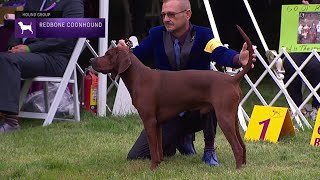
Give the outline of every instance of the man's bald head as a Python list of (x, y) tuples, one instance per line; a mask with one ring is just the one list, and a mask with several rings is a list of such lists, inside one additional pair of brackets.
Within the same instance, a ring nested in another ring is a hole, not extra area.
[(179, 5), (181, 9), (186, 9), (184, 10), (191, 9), (190, 1), (188, 0), (163, 0), (163, 4), (164, 3), (175, 1), (178, 2)]

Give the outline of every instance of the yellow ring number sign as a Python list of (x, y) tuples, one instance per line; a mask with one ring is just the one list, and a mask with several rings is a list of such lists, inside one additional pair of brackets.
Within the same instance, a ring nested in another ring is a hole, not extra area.
[(314, 128), (310, 144), (314, 146), (316, 146), (320, 147), (320, 114), (319, 116), (320, 112), (320, 110), (319, 108), (316, 120), (314, 127)]
[(245, 134), (245, 140), (256, 140), (269, 141), (275, 143), (278, 141), (279, 137), (285, 136), (291, 134), (289, 135), (294, 135), (295, 133), (292, 121), (288, 112), (288, 108), (280, 107), (263, 106), (255, 105), (248, 126), (248, 128)]

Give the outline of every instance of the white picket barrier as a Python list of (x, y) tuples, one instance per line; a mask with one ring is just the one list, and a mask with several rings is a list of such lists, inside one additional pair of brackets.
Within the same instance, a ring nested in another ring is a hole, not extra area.
[[(320, 88), (320, 82), (314, 89), (302, 72), (303, 67), (310, 61), (314, 55), (320, 62), (320, 58), (317, 52), (313, 49), (311, 53), (303, 63), (298, 67), (293, 60), (286, 50), (286, 48), (282, 48), (280, 53), (268, 64), (266, 62), (259, 52), (254, 48), (257, 58), (262, 64), (265, 69), (255, 83), (252, 82), (250, 78), (246, 74), (245, 78), (251, 88), (243, 98), (240, 104), (238, 114), (239, 120), (243, 130), (247, 130), (247, 124), (250, 118), (247, 112), (248, 110), (243, 109), (243, 104), (248, 101), (249, 96), (253, 93), (257, 96), (261, 104), (265, 106), (273, 106), (275, 102), (279, 99), (280, 95), (283, 94), (286, 100), (292, 116), (299, 127), (303, 130), (305, 126), (311, 130), (312, 126), (307, 118), (302, 114), (301, 110), (314, 95), (320, 103), (320, 98), (316, 91)], [(299, 107), (295, 104), (286, 89), (291, 82), (292, 82), (294, 78), (298, 78), (298, 74), (300, 76), (303, 82), (310, 91), (310, 92)], [(279, 89), (279, 91), (272, 99), (269, 104), (261, 94), (257, 88), (257, 87), (267, 75), (270, 75), (272, 79)], [(296, 71), (289, 80), (285, 84), (283, 81), (283, 77), (286, 75), (284, 71), (278, 72), (280, 71), (274, 70), (280, 67), (276, 67), (278, 62), (282, 60), (281, 56), (287, 58)]]

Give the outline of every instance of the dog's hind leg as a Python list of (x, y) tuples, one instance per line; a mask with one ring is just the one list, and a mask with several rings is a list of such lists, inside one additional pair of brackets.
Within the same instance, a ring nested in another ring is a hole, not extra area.
[(164, 160), (163, 151), (162, 135), (162, 129), (161, 124), (157, 124), (157, 139), (158, 149), (160, 161), (163, 161)]
[(238, 169), (241, 167), (243, 159), (243, 150), (241, 145), (239, 141), (238, 140), (235, 128), (235, 123), (233, 122), (237, 120), (235, 119), (234, 115), (234, 112), (226, 112), (224, 108), (227, 108), (222, 106), (223, 107), (216, 108), (216, 114), (218, 122), (219, 125), (229, 143), (230, 144), (233, 151), (236, 163), (236, 168)]
[(243, 157), (242, 164), (246, 164), (246, 147), (244, 142), (240, 134), (239, 127), (239, 120), (237, 115), (236, 114), (236, 119), (237, 121), (235, 123), (236, 130), (236, 134), (238, 138), (238, 140), (242, 147), (243, 151)]

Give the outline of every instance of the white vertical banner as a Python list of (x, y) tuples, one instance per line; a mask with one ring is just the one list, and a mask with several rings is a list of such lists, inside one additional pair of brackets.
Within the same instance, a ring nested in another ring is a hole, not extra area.
[[(99, 17), (105, 19), (105, 38), (99, 38), (99, 44), (98, 55), (100, 56), (104, 55), (108, 48), (108, 25), (109, 5), (109, 0), (100, 0), (99, 3)], [(97, 106), (97, 115), (100, 116), (106, 116), (107, 95), (107, 75), (105, 75), (101, 73), (99, 73), (98, 76), (98, 94), (97, 101), (98, 99)]]

